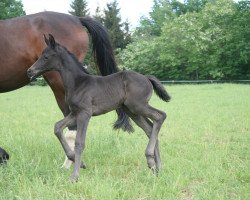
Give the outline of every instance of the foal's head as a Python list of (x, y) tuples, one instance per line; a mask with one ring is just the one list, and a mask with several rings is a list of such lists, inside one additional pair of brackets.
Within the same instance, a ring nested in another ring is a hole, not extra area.
[(61, 57), (62, 57), (61, 53), (62, 53), (64, 49), (63, 48), (60, 44), (56, 43), (55, 39), (54, 38), (50, 33), (48, 39), (44, 34), (44, 40), (47, 45), (47, 47), (43, 50), (42, 54), (36, 62), (28, 69), (27, 74), (30, 79), (31, 80), (32, 80), (41, 75), (45, 72), (50, 71), (60, 71), (60, 70), (62, 67), (62, 61)]

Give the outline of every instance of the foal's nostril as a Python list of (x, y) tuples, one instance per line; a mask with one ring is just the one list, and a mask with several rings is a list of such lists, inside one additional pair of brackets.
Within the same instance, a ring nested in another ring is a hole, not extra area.
[(28, 69), (27, 71), (27, 75), (30, 80), (32, 79), (33, 75), (32, 70)]

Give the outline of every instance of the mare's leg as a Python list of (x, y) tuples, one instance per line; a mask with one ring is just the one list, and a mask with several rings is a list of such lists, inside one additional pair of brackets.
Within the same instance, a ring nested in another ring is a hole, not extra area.
[(58, 105), (62, 112), (63, 112), (64, 116), (67, 116), (69, 113), (69, 109), (67, 104), (66, 106), (65, 99), (65, 93), (62, 80), (59, 73), (54, 71), (50, 71), (52, 72), (46, 72), (43, 76), (46, 81), (52, 90), (56, 99)]
[(75, 143), (75, 163), (73, 172), (70, 178), (71, 181), (77, 181), (79, 177), (81, 164), (81, 155), (85, 147), (86, 132), (89, 120), (91, 116), (85, 112), (82, 112), (78, 114), (76, 118), (77, 122), (77, 133)]
[(156, 166), (155, 153), (154, 153), (156, 145), (158, 138), (158, 134), (161, 127), (166, 117), (166, 115), (164, 112), (154, 108), (147, 104), (137, 104), (142, 102), (135, 102), (133, 101), (129, 103), (127, 102), (126, 101), (126, 106), (130, 111), (131, 112), (136, 115), (141, 115), (152, 120), (153, 121), (153, 125), (149, 140), (149, 142), (145, 151), (145, 155), (147, 159), (148, 167), (154, 170), (156, 169)]
[[(152, 132), (153, 124), (150, 120), (145, 117), (136, 115), (131, 113), (125, 106), (124, 109), (129, 116), (139, 127), (143, 129), (149, 139), (150, 139), (151, 134)], [(161, 166), (161, 163), (159, 147), (159, 143), (158, 139), (157, 139), (154, 151), (154, 158), (156, 165), (156, 169), (158, 172)]]
[[(75, 144), (76, 132), (77, 131), (69, 130), (65, 133), (65, 138), (71, 150), (74, 151)], [(73, 162), (70, 160), (69, 160), (67, 156), (65, 156), (65, 160), (62, 166), (62, 168), (64, 168), (69, 169)]]

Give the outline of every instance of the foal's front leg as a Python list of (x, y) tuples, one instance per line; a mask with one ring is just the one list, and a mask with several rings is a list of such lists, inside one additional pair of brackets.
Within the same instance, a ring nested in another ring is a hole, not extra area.
[(59, 140), (65, 152), (65, 153), (70, 160), (74, 161), (74, 153), (69, 146), (63, 134), (63, 130), (68, 126), (72, 126), (76, 124), (76, 122), (75, 115), (74, 117), (71, 113), (63, 119), (59, 121), (55, 124), (54, 131), (55, 134)]
[(89, 120), (91, 116), (85, 112), (82, 112), (78, 114), (76, 119), (77, 121), (77, 133), (75, 143), (75, 163), (73, 172), (70, 178), (71, 181), (77, 181), (79, 177), (81, 164), (81, 155), (85, 147), (86, 132)]

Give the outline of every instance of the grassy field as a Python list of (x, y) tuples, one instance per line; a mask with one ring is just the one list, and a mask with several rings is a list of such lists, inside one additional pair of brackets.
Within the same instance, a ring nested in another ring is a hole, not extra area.
[(131, 134), (113, 131), (111, 125), (116, 117), (114, 113), (92, 118), (88, 130), (84, 159), (87, 165), (87, 169), (81, 170), (80, 181), (75, 184), (70, 183), (68, 179), (72, 170), (66, 170), (60, 168), (64, 160), (63, 150), (53, 133), (54, 123), (63, 117), (57, 106), (52, 93), (48, 87), (28, 86), (13, 92), (0, 94), (0, 146), (6, 149), (11, 155), (10, 161), (6, 167), (0, 167), (0, 200), (37, 200), (68, 199), (104, 200), (109, 199), (140, 200), (181, 199), (186, 200), (201, 199), (218, 200), (229, 199), (250, 199), (250, 153), (249, 149), (250, 129), (250, 85), (222, 84), (213, 84), (209, 85), (184, 85), (166, 86), (173, 100), (169, 103), (162, 102), (155, 95), (150, 102), (157, 107), (166, 111), (168, 115), (159, 135), (163, 167), (159, 176), (155, 177), (147, 167), (144, 151), (148, 140), (143, 132), (137, 127), (135, 133)]

